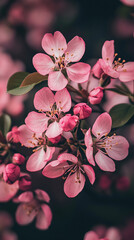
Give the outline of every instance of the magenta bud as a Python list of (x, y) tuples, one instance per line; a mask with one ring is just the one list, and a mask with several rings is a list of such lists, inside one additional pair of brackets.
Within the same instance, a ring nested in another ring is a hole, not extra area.
[(61, 121), (59, 122), (61, 127), (62, 127), (63, 131), (67, 132), (73, 130), (73, 129), (76, 125), (79, 119), (78, 116), (75, 115), (71, 116), (71, 114), (68, 114), (59, 120)]
[(79, 119), (84, 119), (89, 117), (92, 111), (92, 109), (85, 103), (80, 103), (76, 105), (75, 105), (73, 109), (74, 114), (77, 115), (78, 115)]
[(92, 69), (93, 75), (97, 78), (101, 78), (101, 76), (103, 72), (103, 71), (100, 64), (99, 59), (95, 65), (94, 65)]
[(52, 142), (54, 144), (56, 144), (61, 140), (62, 136), (60, 135), (54, 138), (48, 138), (48, 140)]
[(11, 163), (7, 165), (6, 166), (4, 170), (3, 177), (4, 181), (8, 183), (8, 184), (12, 184), (17, 180), (19, 179), (20, 173), (20, 167), (12, 163)]
[(19, 179), (19, 189), (23, 191), (26, 191), (30, 189), (32, 184), (32, 182), (30, 176), (26, 175), (25, 176), (21, 176)]
[(15, 164), (21, 165), (24, 164), (25, 160), (25, 157), (22, 155), (18, 153), (15, 153), (12, 158), (12, 162)]
[(90, 91), (88, 99), (91, 104), (98, 104), (102, 101), (103, 95), (103, 88), (101, 87), (97, 87), (95, 88), (91, 91)]

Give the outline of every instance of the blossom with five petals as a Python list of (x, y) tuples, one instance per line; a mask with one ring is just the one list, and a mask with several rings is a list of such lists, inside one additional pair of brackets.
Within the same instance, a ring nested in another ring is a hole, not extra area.
[(44, 50), (48, 55), (41, 53), (36, 54), (33, 58), (33, 64), (35, 68), (39, 73), (43, 75), (47, 75), (48, 73), (48, 85), (51, 90), (57, 91), (61, 90), (67, 86), (68, 82), (67, 78), (75, 82), (80, 83), (87, 81), (90, 73), (90, 65), (82, 62), (76, 63), (72, 65), (71, 64), (71, 63), (76, 62), (78, 62), (82, 57), (85, 51), (85, 43), (82, 38), (76, 36), (70, 41), (67, 44), (65, 39), (61, 32), (57, 31), (53, 35), (50, 33), (45, 34), (42, 40), (42, 47)]
[(50, 202), (50, 198), (48, 194), (44, 191), (39, 189), (36, 189), (35, 192), (35, 198), (32, 192), (28, 191), (21, 194), (16, 198), (13, 201), (16, 203), (20, 203), (20, 204), (17, 209), (16, 214), (16, 220), (18, 224), (22, 225), (26, 225), (30, 223), (36, 218), (36, 227), (39, 229), (43, 230), (48, 229), (51, 223), (52, 219), (52, 213), (50, 207), (45, 203), (49, 203)]
[(76, 196), (81, 192), (84, 187), (85, 183), (85, 178), (84, 174), (86, 174), (89, 179), (90, 183), (93, 184), (95, 180), (95, 174), (93, 169), (91, 166), (83, 164), (79, 161), (77, 157), (72, 154), (68, 153), (64, 153), (59, 155), (58, 159), (51, 162), (43, 169), (43, 175), (50, 178), (55, 178), (59, 177), (63, 175), (68, 175), (65, 181), (64, 186), (64, 191), (66, 195), (70, 198), (72, 198)]
[[(61, 113), (64, 112), (64, 113), (69, 111), (71, 107), (71, 97), (69, 93), (66, 88), (60, 91), (56, 92), (55, 96), (52, 91), (47, 87), (44, 87), (35, 94), (34, 100), (34, 104), (35, 108), (40, 112), (38, 113), (33, 111), (29, 113), (25, 120), (25, 122), (28, 128), (33, 131), (37, 133), (37, 132), (41, 134), (42, 133), (46, 130), (46, 131), (45, 135), (49, 138), (54, 138), (58, 136), (63, 132), (62, 128), (59, 123)], [(52, 122), (48, 126), (48, 121)]]
[[(86, 155), (88, 160), (90, 164), (95, 165), (95, 163), (96, 160), (96, 162), (100, 168), (104, 171), (108, 171), (113, 172), (115, 171), (115, 164), (113, 160), (111, 158), (115, 160), (122, 160), (127, 157), (128, 153), (129, 144), (125, 137), (120, 136), (116, 136), (116, 134), (111, 135), (113, 136), (108, 136), (108, 135), (111, 130), (112, 124), (112, 120), (109, 114), (105, 112), (106, 113), (103, 113), (98, 117), (93, 125), (92, 130), (92, 134), (96, 137), (92, 138), (91, 133), (91, 129), (89, 128), (85, 135), (85, 144), (87, 148), (86, 149)], [(93, 151), (95, 153), (95, 161), (93, 157)]]

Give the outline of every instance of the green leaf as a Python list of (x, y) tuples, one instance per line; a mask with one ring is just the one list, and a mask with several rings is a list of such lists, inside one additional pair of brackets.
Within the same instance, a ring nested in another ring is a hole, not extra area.
[(22, 82), (20, 87), (28, 86), (32, 84), (36, 85), (37, 84), (45, 80), (48, 80), (48, 75), (42, 76), (44, 75), (42, 75), (37, 72), (33, 72), (35, 73), (28, 74)]
[(25, 94), (31, 90), (34, 86), (34, 84), (28, 86), (22, 87), (20, 88), (21, 83), (22, 83), (25, 78), (29, 73), (27, 72), (18, 72), (14, 74), (10, 77), (10, 78), (8, 82), (7, 88), (7, 92), (10, 94), (15, 95), (20, 95)]
[(120, 104), (115, 106), (110, 110), (109, 114), (111, 115), (112, 119), (112, 128), (120, 127), (126, 124), (134, 115), (134, 105), (128, 104)]
[(5, 137), (6, 135), (9, 130), (11, 126), (11, 118), (8, 116), (10, 115), (4, 114), (1, 116), (0, 117), (0, 130)]

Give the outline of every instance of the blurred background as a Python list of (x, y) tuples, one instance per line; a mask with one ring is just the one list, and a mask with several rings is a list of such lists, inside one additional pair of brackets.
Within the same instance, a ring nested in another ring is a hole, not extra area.
[[(101, 50), (103, 43), (107, 40), (115, 40), (115, 48), (120, 57), (128, 61), (134, 61), (134, 8), (123, 4), (120, 0), (55, 0), (0, 0), (0, 85), (3, 86), (3, 79), (5, 83), (13, 72), (20, 71), (24, 71), (31, 72), (35, 71), (32, 62), (32, 57), (39, 52), (43, 52), (41, 45), (41, 40), (44, 34), (48, 32), (61, 31), (67, 40), (67, 42), (77, 35), (83, 38), (86, 44), (86, 51), (82, 60), (86, 62), (90, 62), (95, 61), (101, 57)], [(87, 180), (86, 185), (83, 191), (76, 198), (72, 199), (67, 198), (63, 191), (63, 181), (60, 179), (48, 179), (42, 176), (41, 173), (33, 173), (33, 184), (34, 188), (40, 188), (46, 190), (49, 194), (51, 198), (50, 204), (53, 214), (53, 220), (50, 228), (46, 231), (40, 231), (35, 228), (35, 222), (25, 227), (14, 224), (13, 230), (18, 236), (19, 240), (29, 239), (34, 240), (40, 239), (53, 240), (82, 240), (85, 233), (90, 230), (96, 225), (115, 226), (124, 234), (123, 240), (134, 240), (134, 149), (134, 142), (133, 135), (129, 136), (129, 132), (134, 132), (134, 125), (131, 120), (131, 124), (121, 130), (125, 135), (128, 134), (128, 139), (131, 144), (130, 153), (128, 158), (117, 165), (117, 172), (110, 174), (105, 174), (96, 167), (96, 183), (92, 187)], [(26, 96), (19, 100), (25, 104), (18, 107), (18, 111), (14, 111), (14, 104), (10, 107), (6, 105), (6, 110), (12, 117), (13, 125), (19, 125), (23, 123), (27, 113), (33, 109), (33, 97), (36, 91), (44, 85), (42, 84), (35, 88)], [(11, 202), (0, 204), (0, 209), (8, 211), (15, 221), (15, 212), (17, 205)], [(2, 90), (0, 90), (0, 95), (2, 96)]]

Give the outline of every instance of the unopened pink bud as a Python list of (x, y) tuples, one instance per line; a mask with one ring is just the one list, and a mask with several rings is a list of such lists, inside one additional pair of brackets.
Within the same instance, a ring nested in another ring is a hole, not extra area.
[(61, 127), (62, 127), (63, 131), (67, 132), (73, 130), (73, 129), (76, 125), (79, 119), (78, 116), (75, 115), (71, 116), (71, 114), (68, 114), (59, 120), (61, 121), (59, 122)]
[(48, 140), (52, 142), (54, 144), (56, 144), (61, 140), (62, 136), (60, 135), (54, 138), (48, 138)]
[(9, 184), (13, 184), (17, 179), (18, 181), (18, 179), (20, 175), (20, 167), (12, 163), (11, 163), (7, 165), (6, 166), (4, 170), (3, 177), (4, 181), (8, 183)]
[(103, 72), (103, 71), (100, 64), (99, 59), (95, 65), (94, 65), (92, 69), (93, 75), (97, 78), (101, 78), (101, 76)]
[(19, 189), (23, 191), (26, 191), (30, 189), (32, 184), (32, 182), (30, 176), (26, 175), (19, 178)]
[(10, 141), (17, 143), (19, 142), (19, 137), (18, 139), (19, 132), (18, 127), (14, 126), (11, 131), (7, 133), (6, 138), (8, 142), (12, 142)]
[(15, 164), (19, 164), (18, 165), (24, 164), (25, 160), (25, 157), (22, 155), (18, 153), (15, 153), (12, 158), (12, 162)]
[(88, 99), (91, 104), (98, 104), (102, 101), (103, 95), (103, 88), (101, 87), (97, 87), (93, 89), (89, 94), (89, 95)]
[(89, 117), (92, 111), (92, 109), (85, 103), (80, 103), (76, 105), (75, 105), (73, 109), (74, 114), (79, 116), (79, 119), (84, 119)]

